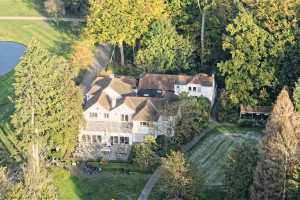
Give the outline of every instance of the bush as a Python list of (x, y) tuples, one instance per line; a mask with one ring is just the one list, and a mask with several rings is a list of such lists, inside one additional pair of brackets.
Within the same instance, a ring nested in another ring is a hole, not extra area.
[(133, 164), (139, 168), (143, 170), (147, 170), (154, 169), (159, 164), (160, 160), (158, 156), (156, 155), (155, 150), (157, 149), (157, 145), (154, 137), (152, 136), (150, 137), (144, 139), (146, 140), (142, 143), (136, 144), (133, 146)]
[(123, 66), (109, 65), (106, 69), (105, 71), (106, 75), (116, 74), (119, 75), (125, 75), (129, 76), (138, 77), (143, 73), (143, 70), (140, 68), (133, 66)]
[(198, 98), (186, 96), (187, 95), (181, 95), (180, 98), (179, 102), (180, 106), (180, 116), (177, 120), (176, 122), (175, 133), (175, 137), (176, 143), (180, 144), (184, 144), (187, 143), (192, 140), (194, 136), (202, 132), (201, 131), (201, 130), (207, 127), (209, 122), (210, 114), (211, 109), (209, 100), (203, 97), (198, 97)]
[(222, 122), (236, 122), (239, 118), (238, 107), (230, 102), (228, 95), (224, 89), (220, 91), (218, 101), (217, 100), (218, 106), (218, 120)]

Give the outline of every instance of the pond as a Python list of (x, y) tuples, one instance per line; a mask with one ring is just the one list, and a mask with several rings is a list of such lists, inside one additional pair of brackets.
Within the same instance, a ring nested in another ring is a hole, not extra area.
[(0, 41), (0, 76), (5, 74), (14, 68), (20, 61), (20, 59), (23, 55), (26, 49), (27, 48), (23, 45), (19, 43), (4, 41)]

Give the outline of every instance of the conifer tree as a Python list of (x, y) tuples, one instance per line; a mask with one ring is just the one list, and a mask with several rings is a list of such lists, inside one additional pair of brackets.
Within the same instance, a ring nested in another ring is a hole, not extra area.
[(15, 79), (15, 104), (16, 110), (12, 118), (12, 122), (17, 131), (25, 142), (30, 144), (31, 152), (31, 156), (36, 160), (34, 170), (38, 170), (39, 166), (40, 152), (41, 147), (46, 152), (53, 151), (59, 153), (55, 156), (62, 157), (71, 154), (66, 152), (72, 151), (76, 141), (76, 137), (83, 120), (82, 113), (82, 101), (83, 99), (78, 87), (74, 83), (72, 79), (74, 74), (71, 68), (63, 58), (59, 58), (55, 56), (51, 56), (47, 51), (39, 47), (38, 43), (33, 41), (28, 47), (20, 64), (16, 68)]
[(288, 177), (293, 167), (297, 150), (298, 140), (297, 133), (297, 124), (298, 126), (297, 118), (294, 112), (294, 108), (286, 88), (284, 88), (279, 95), (273, 108), (271, 116), (267, 124), (265, 134), (260, 149), (260, 157), (257, 165), (253, 183), (251, 190), (251, 200), (263, 200), (268, 199), (277, 200), (286, 199), (288, 181)]

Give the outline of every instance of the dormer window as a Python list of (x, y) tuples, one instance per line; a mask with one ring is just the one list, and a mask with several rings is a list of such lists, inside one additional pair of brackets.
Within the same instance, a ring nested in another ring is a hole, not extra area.
[(98, 116), (99, 115), (95, 112), (90, 112), (90, 116), (89, 114), (90, 118), (97, 118)]
[(196, 92), (196, 87), (193, 87), (193, 92)]
[(150, 125), (150, 123), (148, 122), (140, 122), (140, 126), (145, 127), (149, 127)]
[(193, 89), (190, 87), (188, 87), (188, 90), (191, 91)]
[(121, 117), (121, 121), (125, 121), (128, 122), (129, 120), (129, 116), (126, 114), (122, 114)]

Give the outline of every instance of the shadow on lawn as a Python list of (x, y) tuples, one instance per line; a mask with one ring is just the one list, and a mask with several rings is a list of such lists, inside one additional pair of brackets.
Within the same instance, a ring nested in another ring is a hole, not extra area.
[[(67, 41), (64, 37), (59, 40), (54, 41), (54, 46), (48, 50), (52, 53), (66, 57), (72, 52), (72, 45), (75, 40), (79, 39), (79, 37), (81, 33), (84, 26), (84, 23), (74, 22), (63, 22), (47, 21), (48, 24), (52, 27), (59, 32), (66, 34), (70, 39), (68, 40)], [(43, 16), (49, 17), (44, 7), (44, 0), (24, 0), (28, 7), (34, 8), (36, 10)]]

